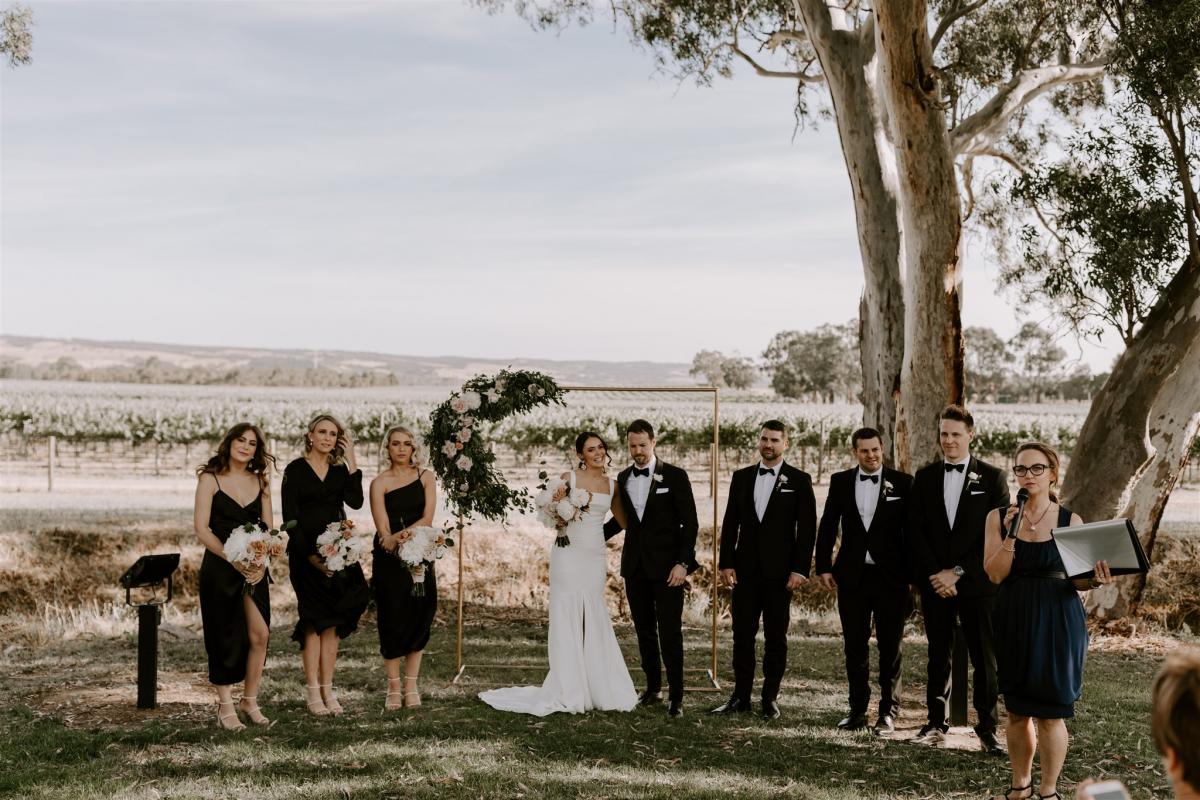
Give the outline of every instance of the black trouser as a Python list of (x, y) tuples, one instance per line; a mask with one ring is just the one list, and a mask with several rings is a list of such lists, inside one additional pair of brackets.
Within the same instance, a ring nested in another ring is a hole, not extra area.
[(755, 642), (761, 617), (764, 635), (762, 700), (773, 702), (777, 697), (786, 666), (787, 638), (792, 592), (786, 588), (787, 576), (767, 579), (757, 570), (750, 572), (738, 570), (737, 581), (732, 591), (733, 665), (735, 677), (734, 697), (749, 703), (753, 683), (756, 663)]
[(946, 709), (951, 687), (951, 657), (956, 616), (960, 620), (973, 670), (973, 704), (978, 716), (977, 732), (995, 732), (998, 712), (998, 686), (992, 624), (992, 612), (995, 602), (994, 596), (940, 598), (930, 587), (921, 589), (922, 610), (928, 641), (927, 694), (928, 722), (941, 727), (946, 724)]
[(665, 664), (670, 700), (683, 700), (683, 641), (682, 634), (683, 586), (669, 587), (665, 578), (652, 579), (639, 570), (635, 576), (625, 578), (626, 592), (638, 642), (642, 668), (646, 676), (647, 691), (659, 691), (662, 685), (662, 669)]
[(907, 586), (897, 587), (886, 581), (877, 565), (864, 565), (857, 584), (838, 584), (837, 603), (842, 626), (849, 692), (849, 709), (851, 714), (866, 713), (871, 695), (869, 683), (869, 643), (873, 619), (879, 657), (880, 715), (894, 715), (899, 705), (901, 670), (901, 646), (905, 621), (911, 610), (911, 599)]

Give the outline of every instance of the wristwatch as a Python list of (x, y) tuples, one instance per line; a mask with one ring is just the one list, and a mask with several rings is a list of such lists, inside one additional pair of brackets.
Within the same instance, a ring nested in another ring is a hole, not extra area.
[(965, 571), (963, 567), (959, 565), (953, 566), (953, 572), (956, 577), (960, 578), (964, 575)]

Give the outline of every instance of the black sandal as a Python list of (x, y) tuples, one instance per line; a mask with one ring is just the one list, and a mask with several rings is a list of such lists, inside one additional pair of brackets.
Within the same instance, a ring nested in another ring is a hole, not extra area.
[(1061, 797), (1057, 791), (1056, 791), (1048, 795), (1037, 794), (1037, 798), (1040, 800), (1050, 800)]
[(1032, 783), (1023, 787), (1015, 787), (1010, 785), (1006, 791), (1001, 797), (1005, 800), (1011, 800), (1010, 795), (1014, 792), (1023, 792), (1029, 790), (1031, 794), (1024, 797), (1017, 798), (1014, 800), (1032, 800), (1034, 796), (1032, 789)]

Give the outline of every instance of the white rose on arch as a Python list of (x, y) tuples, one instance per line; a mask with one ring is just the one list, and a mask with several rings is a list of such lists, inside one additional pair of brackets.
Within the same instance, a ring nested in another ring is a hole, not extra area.
[(467, 399), (461, 395), (453, 398), (449, 401), (450, 408), (457, 414), (465, 414), (470, 408)]
[(446, 441), (441, 449), (443, 454), (448, 458), (452, 458), (457, 454), (458, 450), (456, 444), (452, 441)]
[(456, 459), (455, 463), (458, 468), (463, 471), (468, 471), (473, 467), (473, 462), (466, 454), (462, 454)]
[[(475, 410), (480, 408), (482, 401), (482, 399), (479, 393), (472, 391), (464, 391), (460, 398), (466, 402), (466, 410)], [(461, 414), (462, 412), (456, 412)]]

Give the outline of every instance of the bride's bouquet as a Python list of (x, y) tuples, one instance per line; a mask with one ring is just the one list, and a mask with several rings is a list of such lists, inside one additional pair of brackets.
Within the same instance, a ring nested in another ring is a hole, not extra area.
[[(296, 520), (286, 522), (280, 529), (271, 529), (252, 523), (248, 523), (231, 533), (223, 546), (225, 557), (229, 562), (249, 569), (262, 567), (269, 568), (270, 561), (284, 556), (289, 536), (286, 532), (297, 525)], [(253, 586), (245, 582), (244, 591), (247, 595), (253, 593)]]
[(445, 532), (429, 526), (416, 526), (405, 529), (398, 534), (399, 543), (394, 554), (408, 568), (413, 580), (412, 596), (425, 596), (426, 563), (442, 558), (450, 547), (454, 547), (454, 541)]
[(570, 542), (565, 530), (570, 523), (580, 519), (588, 510), (592, 497), (592, 492), (578, 488), (571, 488), (565, 480), (557, 479), (542, 487), (534, 502), (539, 520), (548, 526), (554, 528), (558, 534), (555, 540), (555, 545), (561, 547), (569, 546)]
[(322, 558), (327, 569), (337, 573), (354, 564), (359, 563), (370, 549), (371, 542), (369, 537), (356, 534), (354, 523), (350, 520), (331, 522), (316, 540), (318, 555)]

